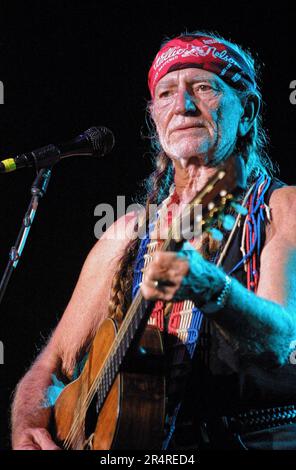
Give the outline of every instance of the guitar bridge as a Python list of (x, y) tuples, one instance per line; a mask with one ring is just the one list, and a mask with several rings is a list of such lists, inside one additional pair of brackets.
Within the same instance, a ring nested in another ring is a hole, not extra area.
[(83, 445), (83, 449), (86, 450), (93, 450), (93, 443), (94, 433), (92, 433), (87, 440), (86, 439)]

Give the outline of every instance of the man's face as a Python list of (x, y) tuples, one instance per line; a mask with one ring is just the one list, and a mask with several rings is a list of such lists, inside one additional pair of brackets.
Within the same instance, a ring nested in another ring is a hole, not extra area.
[(155, 122), (161, 145), (163, 149), (169, 157), (180, 162), (185, 168), (192, 158), (197, 158), (201, 164), (215, 163), (222, 161), (232, 152), (237, 136), (239, 122), (243, 112), (242, 106), (239, 99), (233, 90), (216, 75), (205, 70), (194, 68), (188, 68), (169, 73), (160, 79), (156, 86), (154, 100), (151, 108), (152, 116)]

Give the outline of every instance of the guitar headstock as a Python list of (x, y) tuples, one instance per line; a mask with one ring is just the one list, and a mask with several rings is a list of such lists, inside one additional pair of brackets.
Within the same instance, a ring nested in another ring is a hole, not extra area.
[(207, 231), (215, 238), (219, 239), (221, 232), (214, 227), (218, 225), (222, 226), (226, 230), (231, 230), (235, 219), (228, 212), (245, 213), (245, 209), (238, 204), (236, 197), (237, 193), (244, 189), (246, 185), (244, 180), (243, 161), (238, 157), (230, 157), (224, 164), (217, 168), (217, 171), (211, 179), (189, 204), (180, 217), (174, 220), (172, 226), (172, 238), (176, 241), (187, 239), (200, 235), (202, 231)]

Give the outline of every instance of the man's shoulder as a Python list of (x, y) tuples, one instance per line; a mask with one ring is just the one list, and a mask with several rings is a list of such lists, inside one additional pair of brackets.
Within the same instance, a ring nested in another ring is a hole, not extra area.
[(271, 195), (270, 200), (270, 207), (278, 210), (280, 209), (285, 211), (293, 208), (295, 211), (296, 199), (296, 186), (293, 186), (285, 185), (274, 190)]
[(119, 218), (105, 231), (100, 240), (112, 240), (115, 242), (119, 241), (124, 241), (128, 242), (130, 240), (134, 237), (135, 231), (137, 224), (141, 222), (142, 218), (141, 213), (133, 211), (124, 215)]
[(139, 219), (138, 213), (134, 212), (129, 213), (124, 215), (117, 219), (102, 235), (94, 245), (90, 253), (90, 257), (96, 262), (99, 259), (103, 259), (107, 261), (121, 256), (129, 243), (133, 240), (136, 233), (135, 228)]
[(292, 242), (294, 245), (296, 242), (296, 186), (289, 186), (287, 185), (276, 189), (272, 192), (269, 203), (271, 215), (271, 231), (270, 235), (275, 236), (284, 240)]

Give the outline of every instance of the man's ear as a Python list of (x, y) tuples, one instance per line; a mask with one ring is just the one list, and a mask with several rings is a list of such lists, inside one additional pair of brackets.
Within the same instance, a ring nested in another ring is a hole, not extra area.
[(260, 107), (260, 103), (259, 98), (255, 95), (250, 95), (250, 96), (246, 98), (242, 115), (240, 119), (238, 130), (240, 136), (245, 136), (249, 131), (252, 126), (254, 121), (258, 114)]
[(155, 122), (154, 117), (154, 106), (152, 100), (148, 105), (149, 112), (150, 116), (153, 121), (154, 122)]

